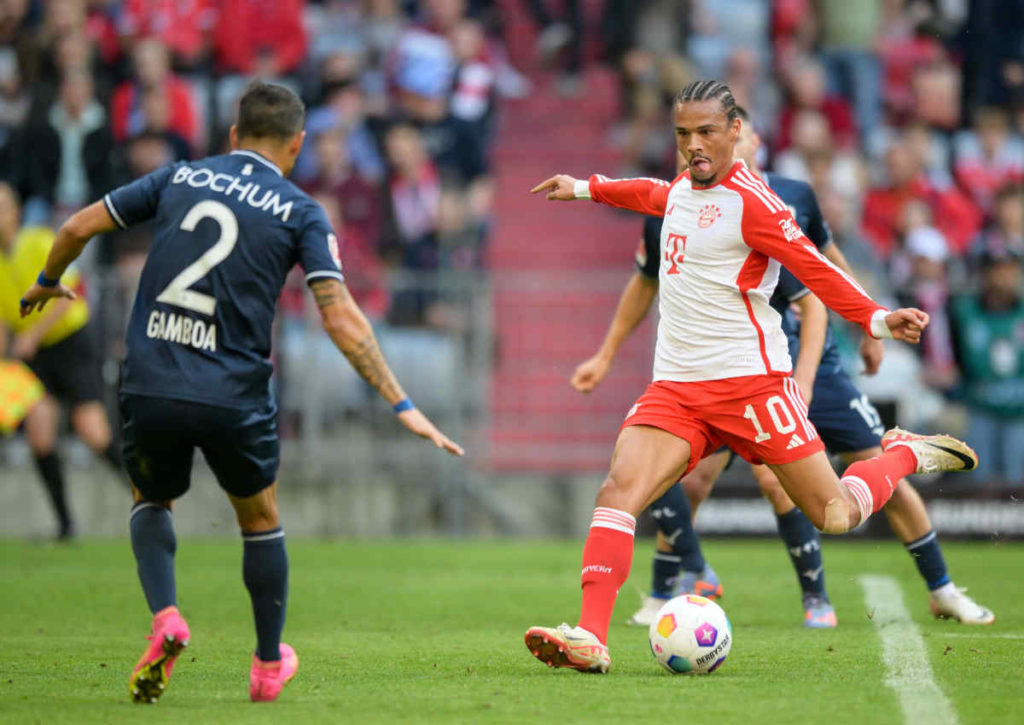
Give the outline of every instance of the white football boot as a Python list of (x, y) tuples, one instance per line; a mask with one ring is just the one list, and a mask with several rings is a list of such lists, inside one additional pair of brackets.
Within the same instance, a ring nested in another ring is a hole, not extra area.
[(592, 633), (584, 629), (563, 623), (556, 628), (532, 627), (525, 633), (524, 640), (532, 654), (550, 667), (568, 667), (582, 672), (605, 673), (610, 669), (611, 661), (607, 647)]
[(627, 621), (627, 625), (636, 626), (649, 627), (660, 608), (669, 600), (665, 598), (650, 596), (645, 596), (640, 607)]
[(954, 619), (963, 624), (978, 625), (988, 625), (994, 622), (995, 617), (992, 611), (978, 604), (966, 594), (966, 588), (959, 588), (949, 584), (930, 593), (930, 608), (935, 617)]
[(970, 471), (978, 466), (978, 456), (966, 443), (947, 435), (919, 435), (894, 427), (882, 436), (881, 446), (885, 452), (896, 446), (905, 446), (914, 453), (917, 463), (916, 473), (921, 474), (951, 471)]

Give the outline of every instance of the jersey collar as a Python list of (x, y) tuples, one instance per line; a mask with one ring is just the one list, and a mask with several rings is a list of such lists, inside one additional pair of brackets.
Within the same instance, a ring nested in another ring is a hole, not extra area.
[(278, 174), (278, 175), (283, 177), (283, 173), (279, 167), (271, 161), (257, 152), (246, 149), (237, 149), (231, 152), (231, 155), (242, 155), (250, 157), (259, 161), (270, 168)]

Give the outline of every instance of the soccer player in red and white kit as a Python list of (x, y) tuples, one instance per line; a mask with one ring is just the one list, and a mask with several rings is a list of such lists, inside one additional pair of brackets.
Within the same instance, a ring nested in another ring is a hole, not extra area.
[(730, 89), (720, 82), (701, 79), (679, 92), (673, 107), (674, 132), (689, 169), (670, 183), (654, 179), (611, 180), (597, 174), (586, 181), (559, 174), (539, 184), (532, 193), (545, 192), (548, 200), (567, 201), (584, 198), (664, 218), (660, 278), (660, 319), (652, 383), (626, 416), (613, 452), (609, 473), (601, 487), (583, 555), (581, 614), (577, 626), (533, 627), (524, 636), (529, 650), (547, 665), (605, 673), (612, 663), (605, 642), (614, 604), (631, 566), (635, 517), (701, 460), (724, 444), (753, 464), (767, 463), (793, 501), (820, 531), (837, 534), (852, 530), (885, 505), (901, 477), (913, 473), (972, 470), (978, 458), (966, 444), (948, 436), (921, 436), (894, 429), (884, 434), (881, 456), (851, 464), (840, 479), (834, 472), (791, 374), (791, 362), (779, 315), (768, 304), (783, 264), (828, 306), (876, 338), (889, 337), (917, 344), (929, 317), (919, 309), (888, 310), (878, 305), (848, 276), (816, 250), (797, 225), (785, 204), (740, 161), (732, 161), (741, 125)]

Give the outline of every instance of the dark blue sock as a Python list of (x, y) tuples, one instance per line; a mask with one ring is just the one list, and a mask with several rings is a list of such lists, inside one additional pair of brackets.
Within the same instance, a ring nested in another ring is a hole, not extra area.
[[(682, 485), (677, 484), (670, 487), (651, 507), (651, 515), (659, 531), (665, 536), (672, 548), (671, 554), (679, 561), (674, 562), (667, 558), (660, 558), (665, 552), (658, 552), (654, 560), (652, 582), (652, 593), (667, 592), (671, 594), (674, 581), (680, 570), (692, 572), (702, 572), (706, 567), (699, 541), (693, 528), (691, 510), (689, 502)], [(670, 573), (673, 563), (675, 567), (675, 573)]]
[(652, 575), (651, 596), (663, 598), (671, 598), (674, 593), (675, 585), (681, 569), (681, 559), (676, 555), (658, 550), (655, 554), (652, 565)]
[(257, 657), (263, 661), (279, 661), (281, 657), (279, 646), (285, 618), (287, 594), (288, 563), (283, 530), (279, 527), (270, 531), (251, 533), (244, 533), (243, 578), (252, 602), (257, 638)]
[(784, 514), (777, 516), (778, 530), (793, 563), (803, 593), (821, 596), (828, 600), (825, 588), (825, 580), (819, 533), (811, 522), (797, 507)]
[(131, 544), (137, 563), (137, 572), (151, 612), (155, 613), (169, 606), (176, 605), (176, 592), (174, 562), (176, 550), (176, 539), (170, 510), (152, 502), (139, 502), (132, 507), (129, 521)]
[(934, 590), (950, 582), (950, 579), (941, 549), (935, 531), (929, 531), (926, 535), (912, 542), (905, 544), (929, 590)]

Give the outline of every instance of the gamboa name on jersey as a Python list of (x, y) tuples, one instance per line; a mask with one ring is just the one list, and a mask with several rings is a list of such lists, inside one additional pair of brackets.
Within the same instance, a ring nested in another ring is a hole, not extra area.
[(213, 322), (208, 323), (184, 315), (154, 310), (149, 317), (146, 333), (148, 338), (157, 339), (173, 342), (199, 350), (216, 351), (216, 326)]

